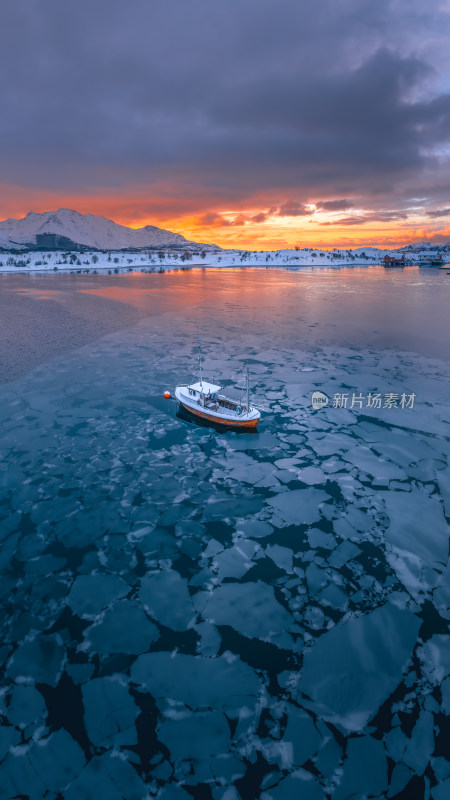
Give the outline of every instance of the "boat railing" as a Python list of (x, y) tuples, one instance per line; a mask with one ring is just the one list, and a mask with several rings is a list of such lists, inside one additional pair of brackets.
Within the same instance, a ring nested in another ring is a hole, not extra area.
[(218, 400), (223, 401), (229, 403), (234, 407), (236, 407), (240, 405), (239, 401), (222, 394), (218, 394)]

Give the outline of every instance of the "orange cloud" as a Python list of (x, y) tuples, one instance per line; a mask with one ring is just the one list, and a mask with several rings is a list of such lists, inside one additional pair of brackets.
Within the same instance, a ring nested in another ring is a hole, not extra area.
[(342, 209), (351, 201), (343, 200), (317, 201), (313, 206), (284, 198), (274, 204), (271, 198), (257, 197), (246, 207), (241, 204), (237, 207), (224, 206), (216, 196), (208, 195), (206, 190), (180, 196), (169, 183), (160, 184), (157, 192), (147, 193), (141, 189), (118, 192), (114, 189), (91, 194), (61, 193), (29, 189), (22, 187), (0, 185), (0, 219), (25, 216), (30, 210), (40, 212), (64, 207), (108, 217), (121, 224), (136, 228), (151, 224), (177, 232), (194, 241), (217, 244), (223, 247), (257, 250), (291, 248), (296, 246), (329, 249), (336, 247), (348, 248), (369, 245), (381, 247), (394, 247), (425, 240), (436, 243), (450, 241), (450, 225), (445, 224), (444, 209), (437, 210), (444, 224), (438, 224), (432, 213), (425, 210), (407, 215), (404, 211), (367, 209), (361, 209), (352, 204), (352, 216), (342, 217)]

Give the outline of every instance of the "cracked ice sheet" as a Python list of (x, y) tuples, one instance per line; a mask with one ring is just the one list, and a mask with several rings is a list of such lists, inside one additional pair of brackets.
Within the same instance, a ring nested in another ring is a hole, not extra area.
[(278, 484), (277, 477), (279, 470), (271, 462), (265, 461), (258, 461), (241, 452), (228, 451), (225, 469), (226, 474), (235, 481), (242, 482), (263, 487), (269, 487)]
[(216, 658), (186, 655), (178, 653), (174, 655), (168, 652), (156, 652), (139, 656), (131, 669), (131, 677), (134, 682), (144, 685), (158, 703), (165, 698), (182, 703), (190, 708), (219, 709), (234, 718), (239, 716), (242, 709), (247, 707), (254, 708), (259, 696), (261, 685), (260, 680), (252, 668), (243, 662), (239, 658), (228, 653)]
[(74, 582), (67, 598), (67, 602), (74, 612), (81, 617), (85, 615), (90, 616), (98, 614), (101, 610), (114, 601), (126, 595), (129, 591), (129, 587), (122, 579), (115, 575), (106, 574), (98, 573), (100, 574), (83, 575), (79, 575)]
[(185, 631), (194, 620), (195, 615), (188, 589), (187, 581), (173, 570), (163, 570), (163, 571), (145, 576), (141, 581), (140, 597), (144, 607), (149, 615), (165, 626), (177, 631)]
[(370, 448), (356, 444), (350, 451), (342, 456), (343, 460), (347, 461), (355, 466), (363, 472), (367, 473), (377, 480), (389, 481), (394, 479), (399, 480), (406, 480), (407, 476), (405, 471), (391, 462), (377, 456)]
[(260, 548), (255, 542), (245, 539), (241, 539), (236, 542), (234, 546), (226, 549), (214, 556), (212, 566), (221, 580), (226, 577), (240, 578), (254, 565), (252, 559)]
[(406, 609), (399, 609), (390, 602), (367, 614), (341, 622), (318, 639), (314, 646), (305, 653), (303, 667), (298, 687), (299, 702), (306, 706), (308, 702), (304, 695), (312, 700), (311, 706), (322, 718), (330, 721), (347, 731), (362, 730), (381, 705), (389, 696), (400, 682), (411, 657), (420, 625), (420, 619)]
[(234, 583), (227, 583), (214, 590), (210, 595), (203, 598), (201, 612), (204, 619), (213, 623), (218, 626), (229, 626), (248, 638), (257, 638), (269, 641), (276, 638), (278, 634), (286, 632), (291, 628), (293, 621), (290, 614), (276, 599), (273, 587), (261, 581), (256, 582)]
[(91, 680), (82, 687), (83, 702), (85, 711), (84, 715), (86, 730), (91, 742), (98, 747), (106, 747), (110, 745), (137, 745), (137, 732), (134, 725), (136, 719), (140, 712), (128, 691), (127, 684), (128, 680), (126, 676), (117, 674), (111, 677), (98, 678)]
[(106, 612), (101, 620), (88, 628), (84, 632), (85, 640), (81, 648), (104, 654), (120, 653), (135, 654), (146, 652), (150, 646), (159, 636), (159, 632), (156, 626), (151, 623), (144, 611), (136, 602), (125, 600), (120, 600)]
[(198, 711), (194, 714), (184, 712), (178, 712), (176, 717), (163, 720), (157, 732), (158, 737), (168, 749), (172, 760), (201, 759), (210, 755), (227, 754), (230, 743), (230, 728), (224, 714), (216, 710), (214, 711)]
[(303, 800), (323, 800), (324, 796), (324, 792), (323, 788), (313, 777), (311, 773), (300, 768), (280, 781), (278, 785), (263, 792), (261, 796), (261, 800), (293, 800), (297, 798)]
[(321, 490), (310, 487), (305, 489), (299, 489), (285, 492), (270, 498), (265, 502), (274, 509), (274, 518), (280, 527), (295, 524), (311, 524), (321, 520), (320, 504), (327, 500), (330, 500), (330, 496), (325, 492)]
[(12, 798), (25, 795), (32, 800), (40, 800), (45, 796), (56, 796), (79, 774), (85, 762), (85, 758), (80, 746), (74, 740), (65, 729), (61, 728), (47, 737), (31, 743), (30, 747), (18, 748), (10, 752), (0, 766), (0, 782), (4, 798)]
[(391, 493), (379, 493), (385, 504), (390, 523), (385, 535), (386, 542), (392, 547), (392, 552), (387, 554), (387, 559), (399, 579), (416, 600), (420, 601), (422, 593), (437, 586), (439, 575), (448, 563), (449, 527), (445, 519), (439, 498), (431, 497), (422, 490), (416, 488), (410, 493), (389, 492)]

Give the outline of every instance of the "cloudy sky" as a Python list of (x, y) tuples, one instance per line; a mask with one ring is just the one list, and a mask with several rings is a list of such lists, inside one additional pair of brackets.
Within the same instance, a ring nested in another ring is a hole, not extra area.
[(450, 240), (450, 2), (443, 0), (264, 0), (1, 0), (0, 9), (1, 48), (0, 53), (0, 219), (64, 207), (101, 214), (135, 227), (151, 223), (172, 229), (197, 240), (259, 249), (295, 246), (335, 247), (373, 243), (381, 246), (429, 239), (438, 242)]

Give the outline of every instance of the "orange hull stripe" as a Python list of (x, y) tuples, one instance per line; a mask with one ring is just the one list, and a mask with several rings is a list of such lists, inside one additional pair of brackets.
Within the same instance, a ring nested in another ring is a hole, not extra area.
[(237, 421), (227, 422), (211, 416), (204, 412), (199, 411), (193, 409), (189, 406), (185, 405), (180, 401), (181, 405), (188, 411), (193, 414), (205, 419), (216, 424), (221, 424), (230, 427), (239, 427), (256, 428), (260, 419), (253, 420)]

